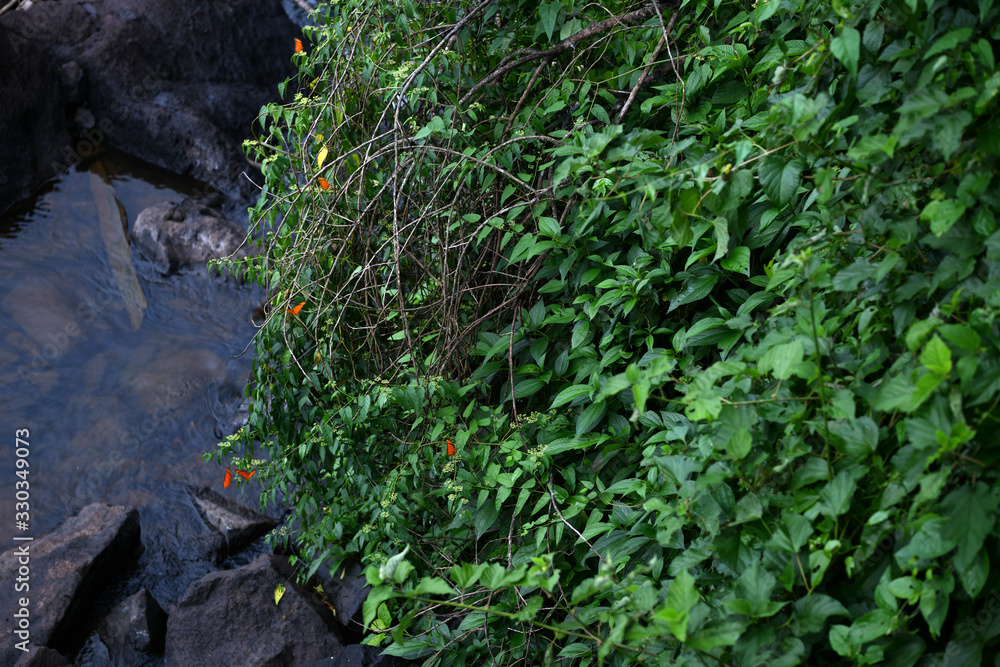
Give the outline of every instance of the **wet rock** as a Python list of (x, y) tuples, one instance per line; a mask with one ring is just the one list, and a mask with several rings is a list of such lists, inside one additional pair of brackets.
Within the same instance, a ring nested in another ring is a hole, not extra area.
[(369, 588), (361, 566), (355, 563), (347, 567), (342, 566), (331, 576), (327, 567), (321, 567), (317, 573), (324, 591), (336, 611), (336, 618), (344, 627), (349, 632), (360, 637), (364, 630), (363, 619), (363, 604), (367, 596)]
[(0, 178), (0, 211), (29, 195), (38, 185), (55, 175), (50, 165), (57, 160), (71, 139), (65, 115), (68, 100), (58, 84), (59, 74), (45, 44), (29, 39), (20, 12), (9, 12), (0, 17), (0, 96), (4, 103), (0, 104)]
[(130, 233), (134, 244), (144, 256), (151, 260), (162, 273), (172, 273), (184, 268), (205, 267), (209, 259), (231, 256), (238, 258), (246, 257), (250, 251), (250, 246), (244, 243), (247, 234), (245, 229), (217, 212), (190, 199), (186, 199), (180, 204), (163, 203), (143, 210), (139, 215)]
[[(0, 135), (11, 140), (0, 146), (0, 209), (24, 196), (43, 181), (97, 153), (105, 143), (114, 145), (150, 162), (204, 180), (220, 190), (245, 198), (255, 190), (243, 172), (260, 182), (243, 155), (242, 145), (261, 106), (277, 98), (277, 84), (295, 74), (291, 59), (294, 37), (301, 36), (278, 2), (175, 0), (92, 0), (86, 3), (37, 2), (27, 10), (8, 12), (0, 17), (0, 100)], [(67, 121), (82, 104), (92, 113), (95, 124), (71, 139)], [(63, 76), (58, 67), (74, 61), (84, 72), (86, 96), (82, 101), (71, 71)]]
[(81, 336), (83, 330), (78, 321), (72, 300), (59, 286), (39, 276), (28, 276), (14, 287), (0, 302), (0, 306), (37, 345), (32, 354), (32, 361), (38, 365), (45, 365), (65, 354)]
[[(83, 508), (80, 513), (46, 536), (23, 542), (0, 555), (0, 577), (4, 581), (15, 582), (21, 568), (27, 568), (30, 579), (30, 595), (25, 594), (28, 604), (22, 607), (19, 595), (5, 595), (0, 598), (4, 628), (17, 628), (16, 615), (26, 608), (30, 616), (30, 643), (63, 650), (76, 640), (73, 630), (82, 627), (94, 601), (102, 589), (121, 571), (123, 564), (135, 559), (141, 552), (139, 518), (137, 510), (124, 507), (95, 504)], [(22, 656), (9, 637), (0, 647), (0, 665), (12, 665)]]
[(94, 632), (88, 638), (76, 657), (74, 664), (87, 667), (118, 667), (119, 663), (113, 662), (108, 648), (103, 642), (98, 634)]
[(222, 536), (227, 554), (239, 551), (274, 528), (278, 523), (274, 520), (263, 516), (207, 488), (203, 488), (193, 492), (193, 500), (205, 523)]
[[(237, 664), (243, 667), (293, 667), (339, 653), (342, 644), (332, 631), (333, 616), (311, 591), (304, 590), (294, 583), (294, 572), (286, 558), (265, 554), (243, 568), (211, 573), (193, 584), (172, 610), (168, 622), (165, 657), (165, 667), (178, 667), (201, 664)], [(274, 604), (274, 590), (280, 584), (284, 585), (285, 592), (278, 605)]]
[(56, 650), (43, 646), (32, 645), (27, 653), (21, 656), (15, 664), (15, 667), (71, 667), (72, 663)]
[(60, 86), (65, 95), (69, 105), (78, 105), (84, 102), (87, 97), (87, 87), (86, 76), (84, 71), (80, 64), (74, 61), (70, 61), (59, 67), (59, 80)]
[(128, 665), (142, 664), (150, 654), (162, 653), (166, 634), (167, 615), (149, 592), (145, 588), (118, 604), (112, 612), (103, 620), (98, 628), (98, 632), (115, 664)]
[(122, 374), (122, 383), (131, 390), (131, 399), (139, 410), (150, 415), (146, 420), (150, 428), (143, 426), (143, 431), (150, 433), (170, 420), (173, 412), (199, 394), (209, 385), (220, 383), (226, 379), (226, 365), (212, 350), (200, 349), (178, 349), (174, 347), (170, 353), (158, 355), (147, 361), (142, 359), (140, 350)]

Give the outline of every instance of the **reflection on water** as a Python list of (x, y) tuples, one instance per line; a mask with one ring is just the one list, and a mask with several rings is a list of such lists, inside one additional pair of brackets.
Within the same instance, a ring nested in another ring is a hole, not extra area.
[[(131, 505), (140, 509), (144, 541), (180, 543), (203, 530), (187, 496), (188, 485), (211, 485), (221, 492), (222, 469), (201, 461), (201, 455), (217, 446), (216, 432), (232, 432), (250, 363), (250, 352), (239, 358), (254, 334), (250, 315), (263, 296), (261, 290), (192, 271), (164, 277), (134, 249), (127, 253), (147, 304), (138, 323), (125, 304), (121, 282), (109, 259), (107, 228), (103, 232), (90, 171), (86, 168), (71, 173), (0, 217), (0, 432), (10, 445), (0, 448), (0, 468), (6, 481), (0, 485), (3, 549), (14, 543), (14, 429), (30, 430), (30, 530), (23, 534), (39, 536), (91, 502)], [(116, 153), (104, 154), (101, 162), (130, 226), (144, 207), (199, 194), (200, 184)]]

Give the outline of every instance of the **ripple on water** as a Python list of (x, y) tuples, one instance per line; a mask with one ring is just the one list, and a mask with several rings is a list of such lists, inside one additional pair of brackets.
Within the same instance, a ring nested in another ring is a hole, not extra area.
[[(140, 509), (144, 543), (163, 531), (174, 531), (179, 522), (197, 521), (186, 488), (209, 485), (221, 487), (221, 469), (201, 461), (201, 455), (216, 448), (219, 414), (237, 410), (241, 385), (250, 368), (250, 354), (239, 357), (255, 333), (249, 317), (264, 295), (259, 288), (208, 277), (196, 271), (163, 277), (133, 249), (129, 255), (148, 306), (135, 331), (106, 251), (88, 169), (71, 171), (30, 199), (0, 215), (0, 424), (9, 436), (14, 429), (29, 428), (32, 534), (40, 535), (91, 502), (134, 505)], [(172, 174), (118, 153), (106, 153), (101, 159), (130, 225), (145, 207), (205, 192), (204, 184)], [(0, 484), (0, 515), (13, 516), (14, 487)], [(0, 468), (13, 470), (13, 450), (2, 448)], [(181, 549), (168, 540), (157, 547)], [(194, 534), (205, 529), (193, 524)]]

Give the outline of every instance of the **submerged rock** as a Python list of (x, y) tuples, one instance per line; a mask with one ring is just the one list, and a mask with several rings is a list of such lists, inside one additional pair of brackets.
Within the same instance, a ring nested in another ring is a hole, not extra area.
[(252, 248), (245, 243), (246, 231), (233, 221), (226, 218), (213, 209), (199, 204), (195, 200), (187, 199), (177, 205), (165, 203), (149, 207), (140, 213), (130, 233), (133, 242), (142, 254), (152, 261), (161, 273), (172, 273), (185, 268), (204, 267), (208, 260), (225, 257), (244, 258), (250, 254)]

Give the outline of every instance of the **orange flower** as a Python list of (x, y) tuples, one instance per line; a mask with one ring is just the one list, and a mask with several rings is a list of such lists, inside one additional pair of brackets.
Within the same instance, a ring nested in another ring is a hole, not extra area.
[(328, 190), (329, 188), (329, 184), (327, 180), (319, 176), (318, 181), (318, 182), (320, 186), (323, 190)]
[(232, 479), (232, 475), (231, 470), (227, 468), (224, 479), (224, 488), (228, 488), (231, 483)]
[(286, 309), (286, 312), (297, 316), (305, 304), (305, 302), (302, 302), (290, 309)]
[(447, 453), (450, 457), (454, 455), (458, 452), (453, 443), (450, 439), (446, 439), (447, 447)]
[(250, 472), (238, 469), (236, 471), (243, 479), (248, 480), (252, 478), (256, 471), (250, 471)]
[(297, 38), (294, 40), (295, 44), (295, 52), (300, 54), (303, 50), (303, 44), (301, 40)]

